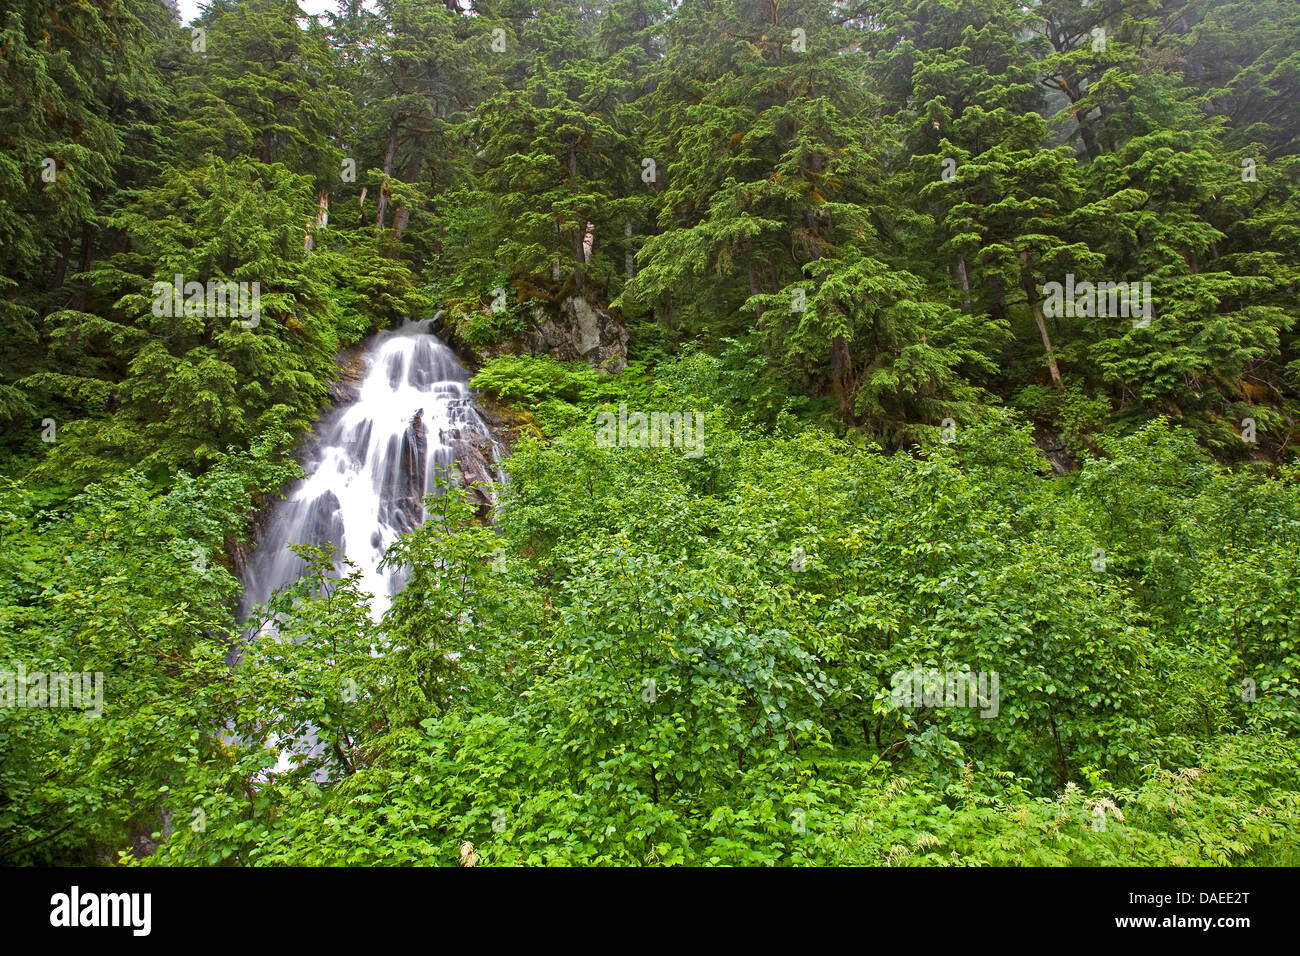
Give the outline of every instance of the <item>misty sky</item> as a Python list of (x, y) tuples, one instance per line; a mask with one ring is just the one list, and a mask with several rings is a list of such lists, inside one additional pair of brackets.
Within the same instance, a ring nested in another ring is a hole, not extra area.
[[(334, 8), (336, 0), (299, 0), (299, 7), (308, 14), (316, 14)], [(183, 24), (187, 23), (197, 16), (202, 0), (177, 0), (177, 5), (180, 11)]]

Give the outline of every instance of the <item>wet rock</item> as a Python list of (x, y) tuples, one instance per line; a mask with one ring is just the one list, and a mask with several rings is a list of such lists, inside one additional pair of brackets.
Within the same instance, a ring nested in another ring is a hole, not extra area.
[(380, 494), (379, 519), (403, 531), (413, 530), (423, 518), (422, 506), (425, 483), (425, 463), (427, 459), (427, 437), (421, 408), (415, 415), (400, 439), (393, 439), (397, 447), (390, 447), (390, 453), (384, 460), (397, 460), (397, 466), (384, 473)]
[(477, 515), (482, 520), (488, 520), (495, 503), (490, 489), (497, 479), (497, 470), (494, 464), (494, 451), (490, 442), (467, 435), (457, 435), (449, 441), (457, 460), (456, 471), (457, 480), (469, 493), (471, 501), (475, 502)]
[[(460, 336), (465, 318), (449, 317), (443, 321), (440, 330), (466, 367), (479, 367), (492, 358), (506, 354), (545, 354), (564, 361), (584, 361), (600, 371), (616, 372), (626, 368), (628, 333), (620, 317), (613, 311), (580, 295), (570, 295), (557, 303), (534, 301), (530, 315), (530, 326), (516, 337), (487, 344), (471, 345)], [(485, 311), (491, 307), (485, 303), (480, 307)]]
[(307, 504), (307, 516), (303, 526), (306, 532), (303, 540), (320, 545), (332, 544), (337, 547), (343, 539), (343, 529), (340, 500), (331, 492), (326, 493)]
[(329, 386), (328, 393), (330, 402), (336, 407), (355, 401), (359, 392), (360, 385), (366, 373), (365, 350), (361, 346), (340, 352), (337, 359), (340, 377)]
[(1053, 471), (1057, 475), (1063, 475), (1077, 470), (1079, 466), (1077, 459), (1069, 449), (1062, 433), (1040, 428), (1035, 432), (1035, 444), (1051, 466)]
[(525, 335), (528, 349), (535, 353), (545, 353), (563, 361), (584, 361), (596, 368), (616, 373), (626, 367), (628, 334), (621, 321), (607, 310), (577, 295), (564, 299), (556, 311), (535, 305), (532, 315), (536, 326)]

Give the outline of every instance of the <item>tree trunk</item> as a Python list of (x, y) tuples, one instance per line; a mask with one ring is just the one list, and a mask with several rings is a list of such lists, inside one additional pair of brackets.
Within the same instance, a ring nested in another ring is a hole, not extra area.
[(963, 257), (958, 255), (950, 267), (950, 272), (962, 295), (963, 310), (969, 311), (971, 306), (969, 279), (966, 264)]
[[(417, 183), (422, 173), (423, 165), (423, 159), (428, 138), (426, 133), (421, 133), (416, 139), (414, 152), (405, 172), (404, 181), (412, 184)], [(394, 234), (396, 238), (400, 239), (411, 217), (412, 210), (405, 207), (398, 211), (395, 219)]]
[[(571, 243), (575, 262), (575, 266), (573, 287), (576, 294), (580, 294), (584, 291), (585, 259), (583, 247), (584, 233), (583, 227), (575, 223), (571, 235)], [(571, 190), (576, 188), (578, 171), (577, 166), (576, 147), (571, 146), (568, 155), (569, 186)]]
[(1058, 769), (1058, 784), (1063, 787), (1069, 780), (1069, 770), (1067, 761), (1056, 723), (1053, 709), (1049, 703), (1048, 710), (1049, 726), (1055, 747), (1059, 764)]
[[(79, 271), (84, 273), (88, 270), (92, 260), (96, 235), (96, 229), (88, 222), (84, 222), (83, 227)], [(77, 291), (73, 299), (73, 307), (79, 310), (85, 310), (89, 283), (84, 279), (79, 282)]]
[(1041, 303), (1028, 266), (1028, 252), (1020, 252), (1020, 258), (1024, 267), (1022, 271), (1022, 281), (1039, 331), (1042, 339), (1048, 361), (1053, 385), (1059, 388), (1063, 385), (1062, 378), (1055, 357), (1048, 330), (1041, 309)]
[(60, 256), (49, 286), (49, 291), (55, 291), (61, 288), (64, 282), (68, 263), (71, 252), (71, 236), (65, 236), (60, 245)]
[(310, 252), (314, 245), (313, 234), (313, 229), (322, 228), (328, 223), (328, 192), (320, 189), (317, 200), (317, 213), (313, 222), (309, 223), (304, 240), (304, 250)]
[(1102, 152), (1092, 125), (1082, 113), (1078, 104), (1082, 97), (1082, 93), (1077, 76), (1071, 69), (1062, 74), (1061, 86), (1072, 107), (1072, 113), (1078, 128), (1088, 156), (1090, 160), (1098, 158)]
[[(395, 123), (390, 126), (383, 166), (383, 171), (385, 178), (390, 177), (397, 145), (397, 133)], [(388, 202), (388, 189), (386, 184), (381, 187), (378, 199), (378, 210), (376, 218), (376, 225), (379, 230), (383, 230)]]
[(632, 248), (631, 238), (633, 234), (633, 229), (631, 219), (626, 219), (624, 225), (625, 247), (625, 268), (626, 278), (630, 280), (634, 277), (635, 257)]
[(853, 412), (853, 403), (856, 392), (856, 384), (853, 379), (851, 351), (846, 340), (842, 335), (836, 335), (831, 344), (831, 367), (832, 387), (839, 406), (838, 411), (842, 419), (848, 424), (855, 424)]

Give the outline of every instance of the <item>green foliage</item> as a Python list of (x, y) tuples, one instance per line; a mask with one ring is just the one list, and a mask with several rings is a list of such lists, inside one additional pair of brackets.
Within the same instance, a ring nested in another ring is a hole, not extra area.
[(119, 848), (158, 828), (165, 792), (192, 761), (206, 764), (220, 753), (218, 701), (231, 680), (224, 661), (232, 630), (230, 603), (239, 583), (214, 557), (227, 541), (245, 532), (245, 506), (251, 495), (277, 489), (296, 469), (274, 461), (267, 442), (245, 456), (221, 456), (201, 479), (180, 474), (166, 492), (150, 487), (138, 472), (91, 487), (62, 507), (45, 509), (25, 487), (7, 481), (3, 499), (3, 591), (0, 600), (0, 657), (7, 672), (21, 661), (30, 672), (101, 673), (103, 715), (96, 717), (66, 708), (0, 708), (0, 747), (6, 755), (0, 780), (0, 854), (9, 862), (95, 862), (106, 847)]
[(583, 362), (561, 362), (545, 355), (537, 356), (503, 355), (492, 359), (471, 379), (471, 385), (506, 403), (527, 408), (545, 434), (555, 434), (584, 420), (593, 406), (602, 402), (635, 399), (646, 393), (640, 381), (644, 369), (632, 362), (623, 372), (613, 376), (599, 373)]
[[(381, 0), (310, 19), (288, 0), (214, 0), (201, 14), (206, 50), (155, 0), (16, 1), (0, 18), (0, 668), (103, 675), (103, 714), (48, 707), (0, 708), (0, 861), (20, 864), (140, 862), (158, 865), (1296, 865), (1300, 860), (1300, 473), (1294, 465), (1300, 229), (1299, 19), (1287, 1), (924, 0), (508, 3)], [(358, 574), (328, 549), (300, 547), (304, 576), (236, 622), (237, 570), (261, 502), (297, 472), (283, 455), (326, 404), (337, 352), (380, 328), (441, 312), (457, 340), (490, 356), (470, 384), (525, 422), (489, 525), (465, 489), (440, 478), (423, 522), (386, 555), (406, 585), (376, 621)], [(628, 369), (615, 375), (526, 351), (534, 319), (581, 295), (631, 330)], [(702, 455), (671, 447), (608, 447), (595, 418), (622, 405), (702, 416)], [(1151, 282), (1152, 319), (1045, 310), (1047, 282)], [(259, 283), (259, 318), (159, 307), (154, 284), (183, 281)], [(896, 680), (910, 670), (998, 675), (992, 701), (899, 700)], [(1037, 449), (1060, 438), (1079, 468), (1059, 477)]]
[[(154, 862), (207, 858), (264, 865), (458, 863), (470, 852), (483, 864), (1225, 865), (1294, 863), (1300, 841), (1293, 815), (1300, 797), (1293, 723), (1299, 669), (1287, 612), (1300, 520), (1294, 482), (1230, 472), (1204, 458), (1188, 435), (1161, 424), (1113, 441), (1072, 480), (1045, 480), (1030, 431), (1002, 413), (919, 456), (889, 456), (808, 428), (787, 436), (763, 435), (714, 405), (706, 418), (707, 454), (695, 461), (670, 448), (599, 448), (587, 423), (517, 448), (494, 530), (478, 524), (462, 491), (451, 486), (429, 501), (432, 519), (397, 544), (390, 558), (414, 575), (376, 628), (346, 578), (327, 587), (322, 571), (271, 608), (298, 639), (289, 653), (249, 654), (236, 672), (250, 743), (232, 749), (246, 774), (274, 759), (256, 741), (288, 710), (286, 727), (311, 721), (322, 756), (274, 779), (265, 802), (249, 806), (237, 779), (197, 764), (177, 803), (231, 808), (216, 832), (175, 831)], [(914, 667), (998, 673), (997, 710), (899, 705), (890, 697), (893, 674)], [(665, 407), (688, 407), (718, 388), (719, 365), (699, 356), (668, 365), (654, 388)], [(344, 721), (328, 703), (346, 674), (362, 688)], [(551, 370), (534, 388), (582, 388)], [(281, 696), (289, 691), (325, 702), (309, 713)], [(1258, 696), (1243, 700), (1242, 673), (1255, 680)]]

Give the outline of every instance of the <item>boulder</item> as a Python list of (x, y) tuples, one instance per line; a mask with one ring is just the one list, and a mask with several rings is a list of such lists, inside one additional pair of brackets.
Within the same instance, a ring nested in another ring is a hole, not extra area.
[(596, 368), (616, 373), (626, 367), (628, 334), (622, 322), (610, 312), (581, 296), (573, 295), (563, 300), (556, 310), (534, 305), (532, 313), (535, 324), (525, 335), (525, 344), (533, 354), (544, 353), (563, 361), (584, 361)]
[(459, 483), (467, 489), (470, 499), (475, 502), (477, 515), (482, 520), (489, 520), (495, 502), (490, 491), (491, 485), (497, 481), (496, 450), (492, 446), (491, 440), (465, 433), (453, 437), (450, 442), (456, 458), (456, 476)]

